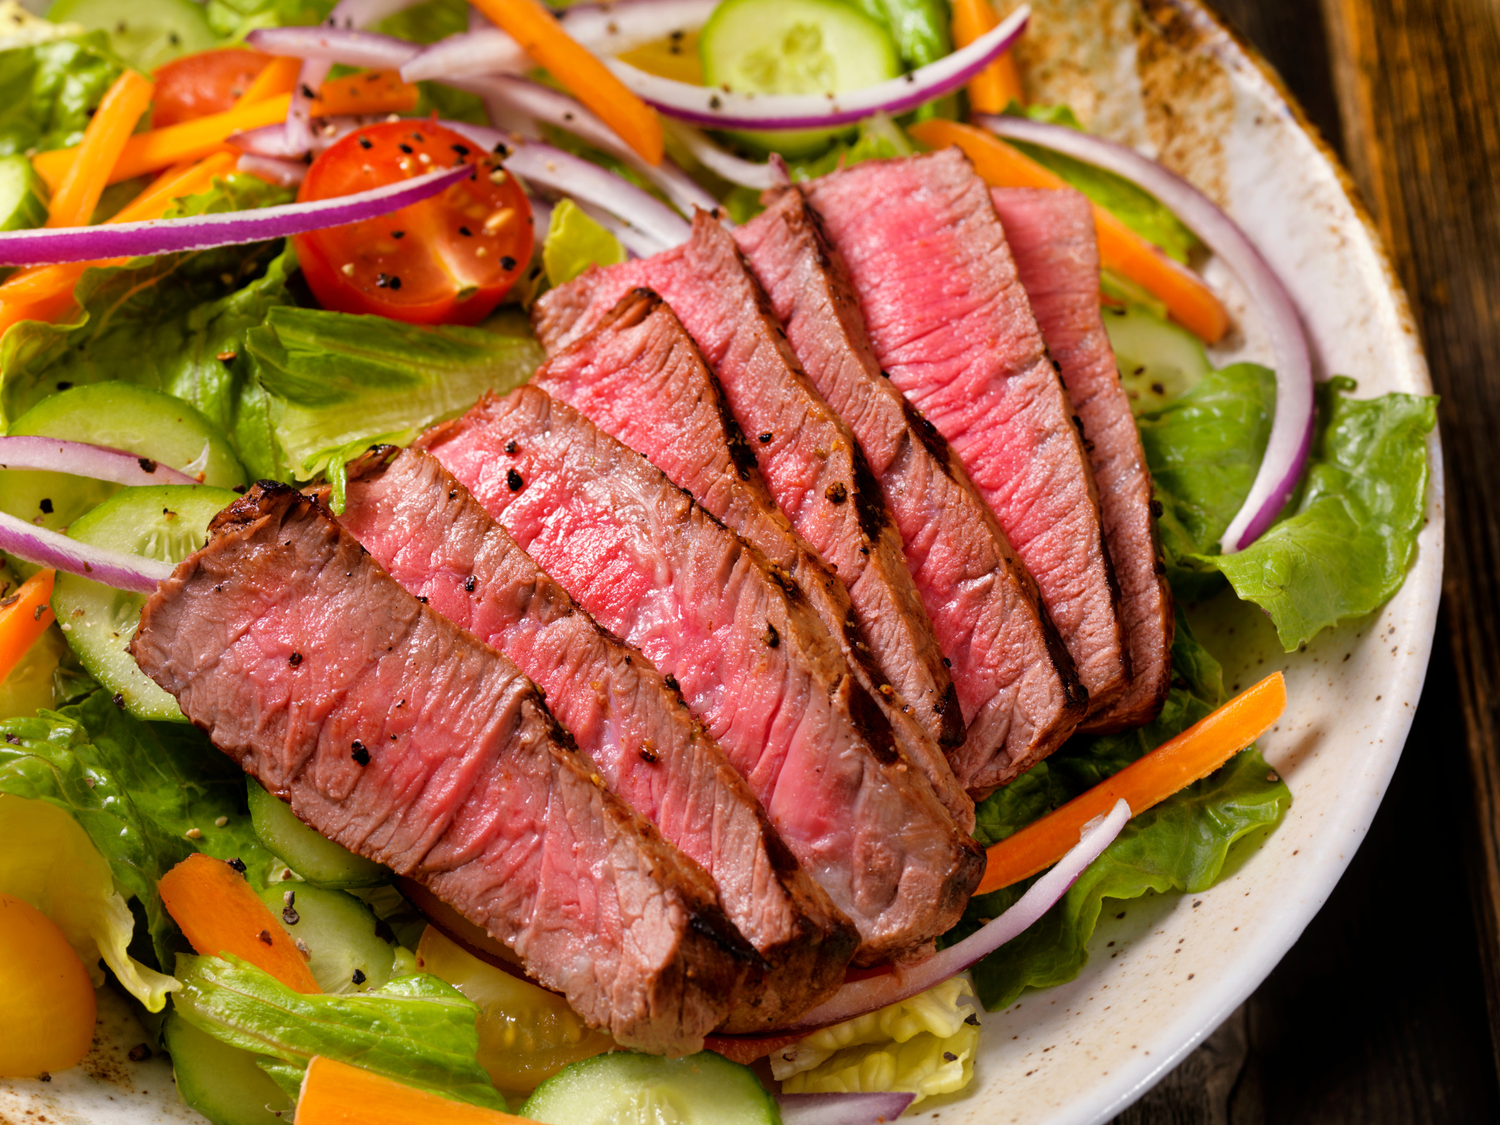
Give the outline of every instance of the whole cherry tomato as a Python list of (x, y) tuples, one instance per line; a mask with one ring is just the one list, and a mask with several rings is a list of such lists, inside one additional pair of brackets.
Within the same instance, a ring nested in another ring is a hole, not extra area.
[(456, 132), (429, 121), (410, 119), (373, 125), (350, 133), (322, 153), (309, 168), (298, 197), (309, 202), (368, 190), (461, 162), (473, 165), (476, 173), (435, 196), (379, 218), (295, 236), (295, 246), (301, 268), (315, 296), (325, 308), (352, 313), (373, 313), (413, 323), (475, 324), (491, 312), (525, 269), (533, 250), (533, 216), (523, 189), (492, 154)]
[(257, 51), (241, 48), (224, 48), (184, 56), (162, 66), (155, 73), (152, 125), (156, 127), (168, 126), (209, 114), (228, 111), (271, 60), (270, 56)]

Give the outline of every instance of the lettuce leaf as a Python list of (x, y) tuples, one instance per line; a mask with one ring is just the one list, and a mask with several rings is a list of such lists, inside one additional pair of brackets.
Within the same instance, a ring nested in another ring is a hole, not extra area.
[[(267, 870), (273, 858), (255, 838), (246, 806), (243, 774), (235, 763), (212, 746), (205, 734), (186, 724), (141, 722), (117, 707), (106, 690), (97, 689), (74, 705), (0, 723), (0, 793), (47, 802), (70, 814), (109, 865), (118, 888), (142, 903), (159, 965), (170, 965), (181, 938), (157, 895), (156, 882), (170, 868), (196, 850), (222, 859), (241, 858), (251, 873)], [(35, 843), (25, 853), (37, 860)], [(200, 834), (192, 839), (185, 834), (193, 828)]]
[[(1216, 772), (1135, 818), (1052, 909), (1027, 931), (973, 967), (979, 999), (991, 1010), (1007, 1007), (1026, 987), (1049, 987), (1075, 978), (1088, 959), (1087, 943), (1096, 926), (1105, 899), (1132, 899), (1151, 891), (1201, 891), (1216, 882), (1233, 844), (1247, 834), (1276, 825), (1291, 802), (1290, 790), (1253, 747), (1238, 754)], [(1143, 728), (1112, 735), (1075, 738), (1049, 758), (978, 806), (976, 838), (986, 846), (1008, 835), (1110, 775), (1208, 714), (1224, 700), (1219, 663), (1196, 641), (1180, 614), (1173, 649), (1174, 682), (1160, 717)], [(943, 940), (955, 942), (1015, 903), (1035, 879), (971, 900), (962, 923)]]
[(0, 155), (63, 148), (80, 143), (91, 116), (109, 87), (126, 66), (110, 49), (107, 32), (97, 31), (0, 52)]
[(206, 0), (204, 14), (210, 29), (221, 38), (237, 41), (256, 28), (304, 24), (317, 24), (324, 21), (334, 6), (336, 0)]
[(439, 1091), (445, 1096), (504, 1111), (507, 1105), (478, 1062), (477, 1006), (451, 986), (425, 973), (398, 978), (377, 991), (353, 995), (306, 995), (292, 991), (266, 973), (235, 958), (204, 957), (184, 954), (176, 959), (176, 973), (183, 986), (174, 999), (174, 1008), (188, 1023), (232, 1046), (280, 1061), (264, 1069), (285, 1086), (313, 1055), (322, 1055), (362, 1067), (409, 1084)]
[(1346, 397), (1357, 386), (1352, 378), (1336, 377), (1318, 387), (1319, 424), (1303, 484), (1292, 510), (1251, 546), (1233, 555), (1197, 556), (1194, 561), (1219, 569), (1241, 599), (1257, 603), (1270, 617), (1288, 653), (1337, 621), (1371, 612), (1388, 599), (1403, 582), (1423, 520), (1428, 472), (1426, 437), (1435, 424), (1436, 398), (1395, 393), (1364, 401)]
[(624, 262), (626, 255), (624, 247), (612, 233), (585, 213), (566, 197), (554, 208), (543, 246), (542, 256), (548, 282), (553, 287), (560, 286), (581, 274), (592, 265), (608, 266)]

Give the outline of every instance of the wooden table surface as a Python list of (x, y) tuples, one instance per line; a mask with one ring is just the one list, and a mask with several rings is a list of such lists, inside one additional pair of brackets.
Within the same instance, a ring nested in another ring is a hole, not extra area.
[(1349, 167), (1396, 260), (1425, 342), (1440, 406), (1449, 515), (1443, 610), (1426, 685), (1405, 752), (1370, 834), (1326, 906), (1271, 977), (1221, 1029), (1117, 1122), (1258, 1125), (1500, 1122), (1495, 1045), (1500, 1044), (1500, 3), (1481, 0), (1209, 0), (1269, 59)]

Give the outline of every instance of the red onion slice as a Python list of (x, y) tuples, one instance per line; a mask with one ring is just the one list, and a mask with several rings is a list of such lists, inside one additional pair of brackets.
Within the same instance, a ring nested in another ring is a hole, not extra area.
[(239, 158), (236, 165), (237, 170), (256, 176), (279, 187), (288, 188), (299, 186), (307, 173), (307, 165), (299, 161), (244, 152)]
[(696, 86), (648, 74), (617, 59), (606, 59), (606, 64), (638, 95), (665, 114), (709, 128), (790, 130), (832, 127), (855, 123), (879, 111), (894, 116), (960, 88), (1013, 45), (1022, 34), (1030, 17), (1030, 8), (1023, 4), (993, 29), (976, 39), (971, 44), (909, 74), (855, 91), (834, 95), (757, 95), (727, 92), (719, 88)]
[(405, 40), (366, 31), (322, 26), (287, 26), (257, 29), (246, 36), (246, 43), (257, 50), (273, 56), (301, 58), (379, 70), (397, 70), (416, 56), (421, 48)]
[(917, 994), (966, 969), (1019, 935), (1036, 921), (1062, 897), (1080, 875), (1119, 834), (1132, 815), (1126, 802), (1120, 799), (1108, 814), (1086, 827), (1078, 843), (1005, 912), (968, 937), (914, 967), (846, 983), (832, 997), (778, 1031), (811, 1031), (877, 1010)]
[(473, 165), (461, 164), (367, 191), (325, 200), (261, 208), (257, 210), (196, 215), (177, 219), (112, 224), (77, 228), (44, 228), (0, 233), (0, 265), (18, 266), (164, 254), (260, 241), (357, 222), (392, 212), (437, 194), (474, 173)]
[[(578, 5), (555, 13), (570, 35), (598, 55), (613, 55), (671, 35), (701, 29), (716, 6), (718, 0), (624, 0), (618, 3), (592, 6)], [(402, 68), (402, 78), (409, 82), (496, 73), (527, 73), (536, 64), (510, 35), (486, 22), (479, 27), (432, 44)]]
[(149, 594), (173, 572), (174, 566), (167, 562), (86, 545), (53, 531), (38, 527), (9, 514), (0, 512), (0, 550), (37, 565), (83, 576), (111, 587), (137, 593)]
[(1265, 321), (1275, 362), (1277, 396), (1269, 442), (1249, 495), (1221, 538), (1224, 553), (1237, 552), (1256, 540), (1275, 519), (1295, 489), (1310, 449), (1315, 421), (1315, 402), (1309, 344), (1290, 293), (1247, 235), (1222, 209), (1182, 178), (1123, 145), (1068, 128), (1019, 118), (978, 115), (973, 120), (996, 134), (1047, 148), (1115, 173), (1137, 184), (1174, 212), (1237, 277)]
[(901, 1092), (872, 1092), (864, 1093), (782, 1094), (776, 1096), (781, 1115), (782, 1125), (874, 1125), (895, 1120), (914, 1100), (915, 1094)]
[(790, 180), (784, 160), (776, 156), (766, 163), (744, 160), (716, 144), (700, 130), (683, 122), (670, 120), (665, 123), (670, 133), (686, 147), (696, 160), (711, 172), (731, 183), (762, 191), (787, 184)]
[(197, 485), (200, 481), (170, 466), (119, 449), (34, 435), (0, 436), (0, 469), (22, 469), (58, 472), (101, 480), (128, 486), (175, 484)]

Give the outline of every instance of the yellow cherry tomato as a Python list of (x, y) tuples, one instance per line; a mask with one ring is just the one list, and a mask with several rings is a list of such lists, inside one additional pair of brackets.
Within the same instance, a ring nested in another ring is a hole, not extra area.
[(500, 1090), (513, 1094), (528, 1092), (568, 1064), (617, 1048), (610, 1035), (588, 1027), (563, 998), (481, 960), (443, 934), (436, 926), (428, 925), (417, 949), (417, 967), (450, 983), (481, 1008), (477, 1023), (479, 1046), (477, 1058)]
[(81, 1061), (91, 1045), (96, 1019), (96, 999), (87, 968), (56, 925), (36, 908), (16, 897), (0, 894), (0, 989), (5, 1015), (0, 1021), (0, 1077), (32, 1077), (69, 1068)]

